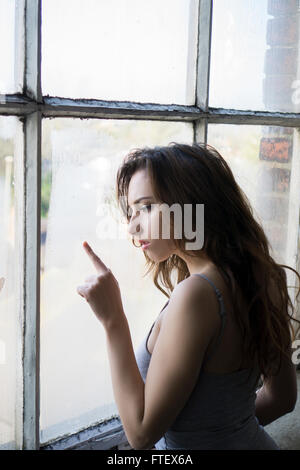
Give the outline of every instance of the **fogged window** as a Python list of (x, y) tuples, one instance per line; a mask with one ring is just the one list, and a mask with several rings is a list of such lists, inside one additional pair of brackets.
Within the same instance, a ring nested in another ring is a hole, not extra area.
[(0, 59), (1, 63), (0, 82), (0, 94), (8, 94), (22, 91), (22, 72), (23, 68), (22, 63), (22, 52), (20, 47), (19, 49), (19, 41), (22, 41), (23, 4), (23, 0), (0, 0)]
[(22, 415), (22, 397), (21, 352), (22, 318), (20, 308), (20, 300), (22, 277), (22, 242), (20, 238), (22, 219), (21, 206), (21, 194), (22, 178), (20, 161), (22, 157), (21, 131), (19, 122), (13, 117), (0, 117), (0, 219), (1, 223), (0, 238), (0, 380), (1, 388), (0, 411), (0, 449), (14, 449), (20, 445), (19, 431)]
[(43, 125), (42, 196), (41, 332), (41, 439), (45, 441), (68, 432), (74, 431), (117, 413), (112, 391), (104, 331), (86, 303), (76, 293), (76, 286), (81, 284), (83, 279), (94, 271), (82, 248), (82, 241), (86, 239), (116, 276), (121, 288), (125, 312), (130, 324), (133, 341), (135, 345), (142, 339), (147, 325), (156, 317), (162, 303), (162, 297), (155, 289), (149, 276), (144, 278), (145, 266), (144, 256), (140, 250), (132, 245), (131, 239), (116, 207), (115, 186), (117, 169), (127, 151), (134, 147), (149, 145), (164, 145), (173, 140), (192, 143), (192, 124), (148, 121), (55, 119), (45, 120)]
[(72, 8), (70, 13), (70, 2), (65, 0), (43, 0), (43, 94), (79, 98), (93, 98), (155, 103), (193, 104), (196, 72), (196, 61), (197, 39), (196, 33), (197, 17), (197, 1), (181, 0), (87, 0), (72, 0)]
[(211, 55), (210, 106), (248, 110), (270, 110), (286, 112), (299, 111), (299, 91), (298, 59), (299, 17), (297, 0), (261, 0), (257, 1), (249, 0), (213, 0), (213, 22)]
[(277, 262), (284, 263), (288, 254), (287, 235), (293, 209), (293, 196), (290, 192), (290, 181), (299, 175), (294, 174), (293, 159), (299, 158), (299, 154), (294, 147), (293, 143), (297, 138), (296, 131), (291, 128), (264, 126), (248, 126), (226, 125), (210, 125), (208, 132), (208, 141), (216, 147), (229, 164), (238, 183), (248, 197), (254, 210), (255, 217), (262, 225), (269, 240), (272, 254)]

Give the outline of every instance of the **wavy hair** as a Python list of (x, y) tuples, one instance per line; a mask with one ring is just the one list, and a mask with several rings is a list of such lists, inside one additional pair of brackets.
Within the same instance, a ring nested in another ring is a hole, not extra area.
[[(146, 147), (134, 149), (127, 154), (117, 172), (116, 195), (122, 211), (128, 222), (128, 189), (131, 178), (136, 171), (142, 169), (148, 170), (154, 194), (157, 200), (170, 206), (175, 203), (180, 204), (183, 209), (183, 204), (192, 204), (193, 212), (193, 226), (195, 222), (195, 208), (197, 203), (204, 203), (204, 243), (201, 250), (188, 250), (188, 256), (199, 256), (202, 249), (220, 271), (232, 295), (234, 316), (243, 338), (243, 359), (247, 358), (252, 363), (257, 362), (261, 372), (265, 378), (275, 373), (273, 367), (278, 364), (277, 372), (281, 366), (282, 354), (287, 355), (292, 341), (297, 336), (292, 323), (299, 321), (293, 317), (294, 309), (288, 290), (285, 268), (289, 269), (295, 273), (300, 282), (300, 277), (297, 271), (289, 266), (277, 263), (270, 254), (270, 245), (262, 227), (254, 217), (251, 205), (246, 195), (237, 183), (228, 164), (215, 148), (207, 144), (197, 144), (189, 145), (172, 142), (167, 146)], [(185, 260), (174, 254), (162, 262), (153, 262), (144, 251), (148, 270), (146, 274), (152, 271), (154, 285), (169, 298), (174, 288), (172, 277), (175, 273), (178, 283), (190, 276)], [(186, 252), (185, 247), (186, 239), (183, 234), (182, 239), (173, 239), (175, 246), (182, 252)], [(246, 312), (242, 307), (241, 300), (237, 293), (237, 285), (240, 289), (247, 304)], [(171, 212), (171, 229), (174, 222)], [(298, 286), (297, 301), (300, 290)]]

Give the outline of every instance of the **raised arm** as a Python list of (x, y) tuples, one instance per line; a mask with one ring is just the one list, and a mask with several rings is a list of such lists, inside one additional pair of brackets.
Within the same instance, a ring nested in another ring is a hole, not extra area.
[(150, 448), (158, 441), (173, 422), (187, 401), (193, 389), (200, 371), (204, 354), (210, 341), (219, 325), (219, 317), (217, 313), (219, 306), (214, 294), (204, 281), (191, 277), (178, 284), (172, 292), (150, 362), (145, 385), (138, 368), (133, 348), (128, 322), (124, 312), (118, 282), (111, 272), (86, 241), (84, 247), (96, 270), (96, 274), (88, 277), (83, 285), (77, 287), (78, 294), (85, 298), (105, 329), (114, 395), (125, 432), (130, 445), (136, 449)]

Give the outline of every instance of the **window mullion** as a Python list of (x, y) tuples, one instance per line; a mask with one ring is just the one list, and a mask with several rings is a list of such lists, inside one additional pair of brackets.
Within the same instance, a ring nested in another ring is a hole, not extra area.
[(240, 124), (263, 125), (278, 126), (295, 127), (299, 127), (300, 123), (300, 113), (287, 113), (272, 111), (241, 110), (225, 108), (208, 108), (208, 112), (207, 115), (210, 123), (217, 124)]
[(41, 79), (41, 0), (26, 0), (25, 13), (25, 55), (24, 94), (28, 97), (40, 103), (42, 102)]
[[(192, 102), (195, 107), (196, 101), (196, 87), (197, 73), (198, 51), (198, 43), (199, 21), (199, 0), (190, 0), (189, 7), (188, 39), (188, 54), (187, 58), (186, 81), (186, 104)], [(195, 52), (195, 45), (197, 50)]]
[[(23, 301), (24, 323), (23, 380), (24, 392), (23, 434), (23, 449), (39, 449), (39, 410), (40, 406), (39, 381), (39, 364), (40, 314), (39, 310), (40, 284), (40, 203), (41, 177), (41, 111), (37, 110), (24, 118), (24, 208), (24, 278)], [(25, 43), (24, 94), (35, 103), (42, 103), (41, 85), (41, 0), (26, 0), (25, 7)]]
[(194, 143), (206, 143), (207, 141), (207, 133), (208, 125), (207, 118), (203, 118), (194, 122)]
[[(212, 0), (200, 0), (199, 7), (198, 38), (198, 42), (197, 55), (198, 53), (197, 66), (196, 93), (196, 106), (200, 108), (204, 113), (208, 113), (209, 93), (210, 65), (211, 37), (212, 23)], [(196, 122), (194, 136), (196, 141), (206, 142), (207, 138), (207, 119)]]
[(25, 163), (24, 168), (24, 205), (25, 209), (24, 220), (24, 274), (25, 278), (24, 283), (24, 353), (23, 357), (24, 379), (24, 412), (23, 435), (23, 449), (39, 449), (39, 340), (40, 336), (39, 327), (40, 323), (39, 304), (40, 270), (40, 197), (41, 177), (40, 164), (41, 142), (41, 115), (39, 111), (26, 117), (24, 128), (25, 135), (24, 158)]

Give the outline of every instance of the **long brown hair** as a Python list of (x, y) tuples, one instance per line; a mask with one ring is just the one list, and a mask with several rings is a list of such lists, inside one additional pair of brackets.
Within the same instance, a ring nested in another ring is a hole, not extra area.
[[(243, 336), (244, 357), (257, 362), (264, 377), (274, 374), (273, 365), (278, 363), (278, 371), (281, 364), (282, 354), (288, 355), (289, 348), (296, 335), (292, 322), (297, 320), (293, 318), (294, 308), (288, 292), (286, 272), (283, 268), (292, 269), (300, 282), (300, 277), (297, 271), (286, 265), (278, 264), (270, 254), (270, 245), (262, 227), (255, 219), (251, 205), (246, 195), (237, 183), (229, 166), (216, 149), (207, 144), (197, 144), (189, 145), (172, 142), (167, 146), (146, 147), (132, 150), (125, 158), (117, 173), (116, 195), (122, 211), (128, 220), (128, 202), (124, 204), (127, 199), (129, 183), (134, 173), (140, 169), (147, 169), (156, 199), (170, 206), (174, 203), (195, 205), (200, 203), (204, 204), (204, 244), (202, 249), (223, 274), (232, 295), (235, 318)], [(178, 283), (190, 276), (185, 260), (174, 254), (167, 259), (157, 263), (150, 259), (144, 251), (149, 274), (152, 270), (154, 285), (168, 297), (174, 288), (171, 278), (175, 273)], [(172, 239), (181, 252), (185, 252), (185, 235), (180, 239)], [(246, 311), (242, 309), (236, 286), (240, 288), (248, 307)], [(199, 251), (188, 250), (189, 256), (199, 256)], [(171, 228), (174, 221), (171, 213)], [(196, 219), (193, 211), (193, 225)], [(296, 301), (300, 291), (298, 287)]]

